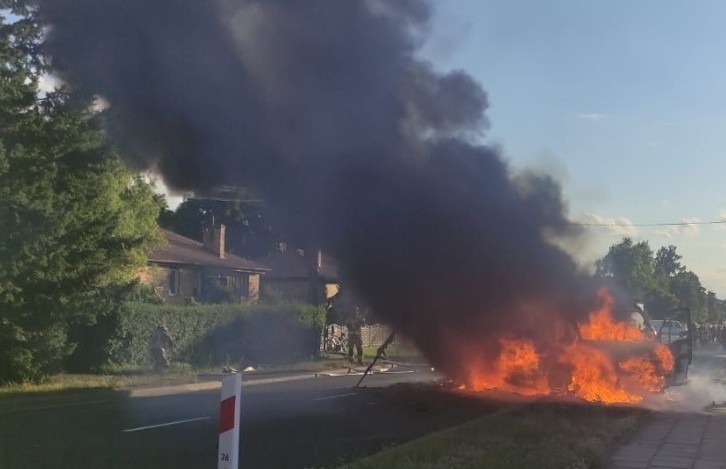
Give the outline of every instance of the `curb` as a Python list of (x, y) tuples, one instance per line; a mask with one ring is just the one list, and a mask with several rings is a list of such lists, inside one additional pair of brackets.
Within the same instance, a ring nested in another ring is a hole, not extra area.
[[(147, 388), (122, 388), (118, 390), (128, 392), (128, 397), (134, 398), (145, 397), (157, 397), (220, 389), (222, 376), (218, 379), (197, 383), (195, 383)], [(270, 378), (260, 377), (248, 377), (243, 374), (243, 387), (304, 380), (318, 377), (321, 373), (308, 372)], [(347, 368), (339, 370), (330, 370), (336, 372), (347, 372)]]

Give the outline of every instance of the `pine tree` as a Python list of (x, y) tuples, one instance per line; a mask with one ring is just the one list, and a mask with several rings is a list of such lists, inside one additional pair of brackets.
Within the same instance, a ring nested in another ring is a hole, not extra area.
[(59, 370), (75, 345), (68, 340), (68, 331), (74, 326), (93, 323), (97, 317), (113, 309), (133, 283), (138, 268), (144, 264), (146, 252), (160, 239), (156, 223), (159, 207), (149, 186), (124, 168), (118, 156), (108, 144), (100, 124), (102, 117), (88, 102), (80, 102), (63, 90), (39, 95), (38, 82), (47, 70), (42, 52), (43, 25), (36, 20), (33, 10), (16, 1), (11, 2), (12, 10), (0, 11), (0, 109), (0, 382), (35, 380)]

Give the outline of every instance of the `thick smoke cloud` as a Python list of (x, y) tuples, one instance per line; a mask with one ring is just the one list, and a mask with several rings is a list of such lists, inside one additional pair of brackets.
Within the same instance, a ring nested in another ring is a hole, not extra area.
[(569, 257), (545, 239), (577, 234), (568, 222), (559, 186), (550, 178), (533, 174), (512, 174), (496, 148), (479, 144), (486, 128), (487, 95), (478, 83), (463, 71), (441, 73), (416, 56), (429, 28), (430, 5), (418, 0), (365, 1), (312, 0), (41, 0), (41, 13), (52, 24), (47, 43), (56, 71), (80, 93), (103, 95), (111, 104), (108, 117), (111, 133), (136, 167), (158, 168), (167, 183), (176, 189), (201, 190), (220, 184), (248, 184), (263, 193), (286, 220), (288, 229), (322, 246), (338, 258), (347, 277), (372, 308), (420, 345), (434, 363), (457, 376), (463, 353), (493, 353), (498, 346), (494, 336), (555, 337), (553, 314), (563, 318), (587, 310), (576, 303), (593, 297)]

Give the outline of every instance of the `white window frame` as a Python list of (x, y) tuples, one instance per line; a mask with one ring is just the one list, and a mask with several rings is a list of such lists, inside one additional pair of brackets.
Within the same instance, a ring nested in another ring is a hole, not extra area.
[[(180, 269), (168, 269), (167, 278), (167, 292), (169, 296), (176, 296), (179, 294), (180, 286)], [(174, 277), (174, 288), (172, 291), (172, 274)]]

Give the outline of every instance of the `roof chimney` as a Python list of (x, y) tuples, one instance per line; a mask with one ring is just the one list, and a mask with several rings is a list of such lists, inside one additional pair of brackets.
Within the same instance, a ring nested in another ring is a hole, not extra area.
[(226, 226), (222, 224), (219, 225), (206, 227), (203, 234), (203, 243), (205, 247), (216, 254), (221, 259), (225, 259), (225, 238)]

